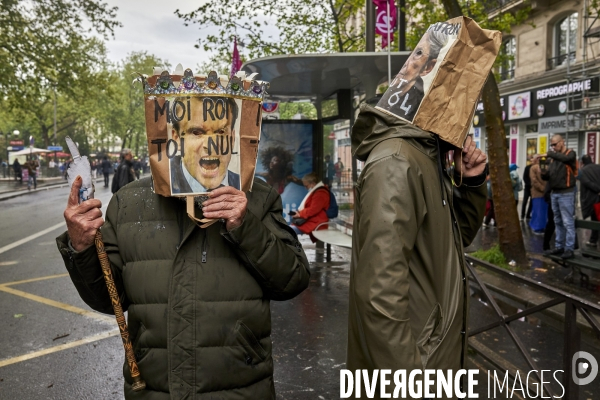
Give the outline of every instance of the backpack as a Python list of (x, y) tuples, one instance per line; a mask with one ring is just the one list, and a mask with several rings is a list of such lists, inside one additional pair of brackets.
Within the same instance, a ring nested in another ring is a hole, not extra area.
[(510, 176), (512, 183), (513, 190), (522, 191), (523, 189), (523, 183), (521, 179), (516, 171), (510, 171)]
[[(575, 160), (575, 164), (573, 169), (569, 164), (565, 164), (567, 171), (567, 186), (571, 187), (570, 186), (570, 174), (572, 174), (574, 178), (577, 178), (578, 174), (579, 167), (579, 163), (578, 160)], [(564, 154), (569, 154), (571, 150), (572, 149), (567, 149), (566, 153)]]
[(326, 187), (322, 187), (318, 189), (322, 189), (326, 190), (328, 192), (330, 200), (328, 208), (326, 210), (326, 214), (329, 219), (333, 219), (338, 217), (339, 212), (339, 208), (335, 197), (333, 193)]

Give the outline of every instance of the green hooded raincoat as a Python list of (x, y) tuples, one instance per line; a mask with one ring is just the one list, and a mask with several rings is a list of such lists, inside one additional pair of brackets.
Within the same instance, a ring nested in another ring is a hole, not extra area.
[(366, 368), (370, 373), (375, 369), (428, 369), (457, 370), (465, 365), (467, 313), (467, 281), (463, 248), (473, 240), (483, 220), (486, 198), (485, 176), (463, 179), (461, 187), (454, 187), (438, 159), (438, 148), (435, 135), (364, 104), (352, 131), (352, 150), (354, 155), (365, 164), (356, 187), (349, 307), (349, 331), (347, 355), (347, 368), (352, 371)]

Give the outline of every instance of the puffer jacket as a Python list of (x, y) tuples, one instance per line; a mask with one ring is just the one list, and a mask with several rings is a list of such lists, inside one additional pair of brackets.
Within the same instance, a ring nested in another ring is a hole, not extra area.
[[(242, 225), (228, 233), (221, 222), (202, 230), (186, 215), (186, 203), (180, 199), (159, 196), (153, 193), (150, 179), (146, 178), (127, 185), (111, 198), (102, 232), (106, 249), (124, 309), (128, 311), (128, 324), (141, 376), (148, 385), (144, 391), (133, 393), (128, 365), (124, 363), (125, 399), (177, 400), (206, 399), (275, 399), (272, 360), (270, 300), (286, 300), (295, 296), (307, 287), (309, 279), (308, 262), (295, 234), (282, 217), (282, 202), (277, 192), (260, 180), (255, 180), (252, 192), (247, 193), (248, 209)], [(78, 253), (70, 249), (68, 236), (65, 232), (56, 240), (72, 280), (83, 300), (93, 309), (108, 314), (113, 314), (111, 303), (94, 247)], [(197, 207), (196, 216), (202, 215)]]
[[(329, 218), (327, 217), (326, 210), (328, 209), (330, 202), (330, 191), (325, 187), (321, 186), (312, 192), (307, 199), (304, 208), (297, 213), (295, 217), (306, 219), (306, 221), (301, 225), (297, 226), (300, 231), (308, 235), (318, 227), (321, 224), (328, 222)], [(328, 225), (322, 225), (319, 230), (327, 229)]]
[(465, 368), (468, 301), (468, 286), (463, 247), (471, 242), (480, 227), (485, 209), (486, 196), (485, 175), (463, 179), (461, 187), (455, 188), (442, 168), (435, 136), (411, 124), (381, 112), (364, 104), (352, 131), (352, 151), (357, 158), (365, 163), (355, 191), (355, 199), (349, 305), (349, 332), (347, 354), (348, 370), (367, 369), (370, 376), (375, 369), (453, 369)]

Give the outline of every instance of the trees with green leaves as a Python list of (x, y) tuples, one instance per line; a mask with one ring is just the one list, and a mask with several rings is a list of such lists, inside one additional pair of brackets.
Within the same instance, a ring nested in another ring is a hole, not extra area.
[(107, 70), (105, 46), (102, 38), (107, 39), (119, 24), (115, 19), (116, 10), (97, 0), (0, 0), (0, 107), (8, 113), (7, 118), (2, 121), (2, 125), (18, 126), (21, 131), (36, 138), (36, 144), (48, 146), (53, 141), (54, 111), (54, 102), (57, 102), (57, 135), (64, 135), (68, 130), (70, 135), (81, 135), (80, 144), (86, 139), (85, 123), (90, 117), (96, 90), (106, 85)]
[(102, 143), (112, 142), (115, 136), (119, 137), (123, 147), (128, 147), (132, 149), (135, 155), (140, 155), (141, 150), (146, 148), (146, 138), (144, 96), (141, 84), (132, 82), (141, 74), (152, 74), (154, 67), (161, 67), (168, 71), (170, 64), (144, 51), (132, 53), (112, 70), (109, 84), (102, 93), (103, 99), (100, 106), (98, 119), (97, 123), (101, 132), (97, 138), (97, 147), (102, 147)]
[(364, 50), (364, 23), (361, 11), (364, 7), (364, 0), (282, 0), (278, 1), (264, 0), (224, 0), (220, 2), (209, 2), (190, 12), (176, 10), (175, 14), (183, 20), (185, 25), (194, 24), (204, 31), (198, 42), (197, 47), (214, 53), (210, 64), (229, 68), (234, 35), (238, 37), (239, 43), (243, 48), (243, 55), (250, 59), (281, 54), (292, 54), (359, 51)]
[(95, 47), (93, 33), (107, 38), (119, 24), (115, 19), (117, 10), (98, 0), (32, 0), (28, 1), (10, 0), (0, 0), (0, 95), (6, 95), (19, 90), (25, 85), (42, 90), (49, 88), (54, 88), (62, 92), (69, 92), (73, 83), (93, 65), (101, 61), (98, 57), (104, 55), (96, 51), (89, 51), (91, 46)]

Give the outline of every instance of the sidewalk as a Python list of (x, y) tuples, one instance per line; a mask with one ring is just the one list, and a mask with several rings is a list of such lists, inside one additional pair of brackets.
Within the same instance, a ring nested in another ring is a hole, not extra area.
[[(21, 184), (13, 178), (10, 179), (6, 178), (0, 178), (0, 201), (6, 200), (36, 192), (58, 188), (68, 187), (68, 182), (62, 177), (42, 178), (37, 179), (37, 189), (28, 190), (26, 180)], [(95, 181), (96, 186), (103, 183), (103, 177), (98, 177)], [(112, 175), (110, 177), (112, 180)]]

